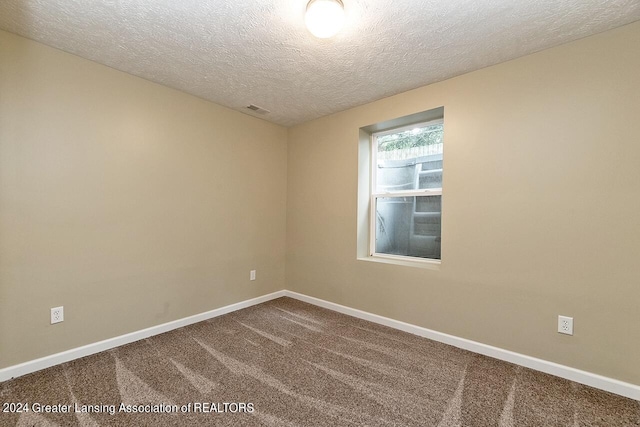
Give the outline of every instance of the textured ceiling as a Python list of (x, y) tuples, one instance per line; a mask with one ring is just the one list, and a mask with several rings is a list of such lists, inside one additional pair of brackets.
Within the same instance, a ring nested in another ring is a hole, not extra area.
[(271, 111), (264, 119), (289, 126), (563, 43), (626, 24), (640, 19), (640, 0), (343, 0), (347, 17), (344, 30), (330, 40), (315, 39), (304, 27), (303, 14), (308, 0), (0, 0), (0, 28), (115, 68), (250, 114), (245, 107), (252, 103)]

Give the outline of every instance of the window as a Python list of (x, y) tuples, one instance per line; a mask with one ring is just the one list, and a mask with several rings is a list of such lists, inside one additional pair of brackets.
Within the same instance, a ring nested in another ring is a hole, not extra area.
[(444, 123), (442, 118), (399, 128), (373, 133), (371, 139), (371, 180), (370, 255), (381, 256), (422, 258), (436, 260), (441, 259), (441, 226), (443, 159), (443, 139)]

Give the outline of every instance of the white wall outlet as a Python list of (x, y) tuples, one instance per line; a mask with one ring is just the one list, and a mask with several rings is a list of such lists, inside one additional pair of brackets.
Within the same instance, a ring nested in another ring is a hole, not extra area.
[(250, 279), (251, 281), (255, 281), (256, 279), (256, 270), (251, 270), (250, 273)]
[(51, 324), (59, 323), (63, 321), (64, 319), (64, 312), (63, 305), (59, 307), (51, 308)]
[(573, 335), (573, 317), (561, 316), (562, 315), (558, 316), (558, 333), (570, 335)]

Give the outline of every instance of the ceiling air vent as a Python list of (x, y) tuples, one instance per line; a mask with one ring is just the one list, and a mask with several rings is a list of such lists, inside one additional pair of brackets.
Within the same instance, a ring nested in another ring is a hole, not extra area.
[(270, 111), (255, 105), (252, 104), (246, 107), (246, 108), (253, 111), (253, 112), (264, 115), (270, 113)]

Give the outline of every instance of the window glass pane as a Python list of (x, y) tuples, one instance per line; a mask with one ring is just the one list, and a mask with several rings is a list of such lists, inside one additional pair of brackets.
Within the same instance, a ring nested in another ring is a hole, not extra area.
[(442, 188), (443, 123), (437, 123), (386, 135), (378, 136), (376, 140), (377, 145), (376, 192), (384, 192), (434, 188)]
[(436, 196), (398, 197), (377, 197), (376, 202), (376, 216), (375, 243), (376, 253), (418, 257), (433, 259), (441, 259), (441, 195)]

